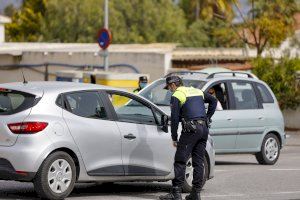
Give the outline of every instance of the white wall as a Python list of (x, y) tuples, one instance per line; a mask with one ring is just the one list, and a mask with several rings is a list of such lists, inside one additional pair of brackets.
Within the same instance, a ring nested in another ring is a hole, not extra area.
[(300, 107), (296, 108), (298, 109), (290, 110), (292, 109), (284, 110), (283, 113), (285, 122), (285, 126), (289, 128), (298, 129), (300, 129)]
[(5, 40), (5, 33), (4, 24), (1, 24), (0, 22), (0, 43), (3, 43)]
[[(74, 52), (70, 54), (66, 52), (49, 52), (45, 54), (44, 52), (32, 52), (28, 51), (19, 56), (14, 56), (6, 54), (0, 55), (0, 65), (11, 64), (16, 64), (20, 62), (20, 64), (39, 64), (48, 62), (55, 63), (59, 63), (79, 65), (103, 65), (103, 58), (100, 56), (92, 52)], [(163, 53), (147, 52), (142, 52), (138, 53), (134, 52), (111, 52), (109, 56), (109, 64), (128, 64), (133, 66), (137, 68), (141, 73), (150, 75), (150, 81), (155, 80), (165, 75), (166, 70), (171, 64), (171, 55)], [(17, 70), (0, 70), (0, 83), (7, 82), (13, 82), (17, 80), (20, 80), (21, 76), (20, 75), (21, 71)], [(25, 70), (25, 73), (29, 80), (44, 80), (44, 75), (41, 73), (46, 69), (43, 67), (38, 67), (35, 71), (29, 70)], [(55, 74), (58, 71), (71, 68), (65, 68), (53, 66), (49, 66), (49, 73)], [(124, 72), (128, 72), (133, 73), (130, 69), (125, 68), (118, 71)], [(50, 76), (48, 80), (55, 80), (55, 76)], [(37, 69), (40, 73), (36, 72)]]

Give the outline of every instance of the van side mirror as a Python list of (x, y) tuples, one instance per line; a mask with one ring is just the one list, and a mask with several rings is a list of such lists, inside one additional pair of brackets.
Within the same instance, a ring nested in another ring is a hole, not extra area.
[(167, 133), (168, 133), (168, 127), (169, 117), (166, 115), (162, 115), (161, 120), (162, 130)]

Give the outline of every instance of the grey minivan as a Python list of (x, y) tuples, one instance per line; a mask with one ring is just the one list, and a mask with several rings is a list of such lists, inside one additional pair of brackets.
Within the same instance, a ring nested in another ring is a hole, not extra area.
[[(172, 145), (171, 136), (168, 130), (168, 116), (154, 104), (144, 98), (119, 89), (97, 85), (61, 82), (30, 82), (26, 84), (18, 83), (0, 84), (0, 180), (33, 181), (36, 192), (42, 197), (49, 199), (61, 199), (69, 195), (73, 189), (75, 182), (104, 182), (127, 181), (168, 181), (174, 178), (173, 165), (175, 149)], [(206, 147), (204, 180), (214, 177), (214, 156), (213, 141), (210, 137)], [(193, 169), (190, 158), (187, 163), (186, 174), (184, 189), (190, 192), (192, 185), (192, 175)]]
[[(214, 138), (216, 154), (248, 153), (256, 156), (257, 161), (261, 164), (275, 164), (279, 157), (281, 149), (285, 143), (286, 136), (284, 130), (284, 123), (283, 116), (279, 107), (275, 96), (267, 84), (260, 80), (254, 74), (243, 72), (218, 72), (209, 74), (201, 72), (185, 71), (181, 72), (171, 73), (181, 77), (185, 86), (190, 86), (201, 89), (207, 92), (213, 91), (213, 93), (218, 100), (218, 108), (213, 117), (210, 131), (210, 135)], [(170, 113), (169, 103), (171, 97), (171, 93), (163, 88), (165, 84), (165, 77), (155, 81), (142, 90), (139, 94), (157, 105), (168, 113)]]

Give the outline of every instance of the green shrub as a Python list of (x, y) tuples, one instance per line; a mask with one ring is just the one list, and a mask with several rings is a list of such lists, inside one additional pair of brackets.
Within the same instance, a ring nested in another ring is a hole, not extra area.
[(300, 70), (300, 59), (291, 59), (283, 58), (277, 61), (271, 58), (257, 58), (252, 61), (252, 65), (254, 66), (253, 73), (257, 75), (260, 79), (264, 81), (270, 86), (276, 97), (280, 105), (281, 109), (289, 109), (287, 108), (294, 109), (300, 105), (300, 85), (299, 80), (297, 80), (296, 72)]

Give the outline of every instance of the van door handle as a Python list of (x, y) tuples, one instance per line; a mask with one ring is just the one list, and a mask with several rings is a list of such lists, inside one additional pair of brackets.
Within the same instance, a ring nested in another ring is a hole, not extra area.
[(232, 121), (232, 119), (230, 118), (226, 119), (229, 121)]
[(264, 117), (260, 117), (257, 119), (262, 120), (264, 119)]
[(125, 135), (124, 134), (124, 138), (131, 140), (136, 139), (136, 135), (135, 137), (134, 135), (130, 133), (131, 134)]

